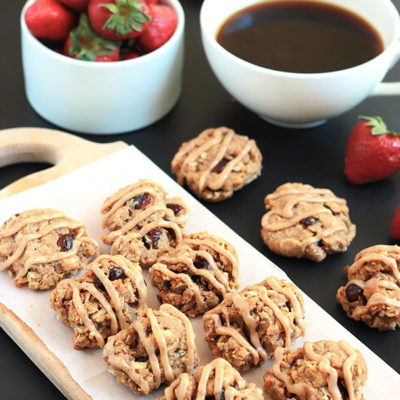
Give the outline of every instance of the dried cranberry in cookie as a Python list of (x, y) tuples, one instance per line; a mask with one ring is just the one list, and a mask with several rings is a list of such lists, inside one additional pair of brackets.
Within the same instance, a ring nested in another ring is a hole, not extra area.
[(52, 209), (34, 209), (14, 215), (0, 227), (0, 270), (7, 270), (15, 285), (20, 286), (27, 284), (31, 290), (45, 290), (53, 288), (61, 280), (70, 274), (75, 274), (89, 263), (91, 259), (98, 255), (98, 243), (87, 235), (84, 224), (67, 217), (63, 212)]
[(192, 376), (186, 373), (181, 374), (169, 387), (165, 389), (165, 396), (157, 400), (209, 400), (221, 399), (244, 400), (263, 400), (263, 393), (254, 383), (246, 384), (246, 382), (239, 372), (232, 367), (228, 362), (221, 358), (218, 358), (204, 366), (200, 367), (198, 371)]
[(287, 183), (278, 187), (275, 192), (265, 197), (265, 206), (267, 211), (261, 222), (262, 227), (261, 234), (264, 241), (271, 251), (284, 256), (290, 257), (307, 258), (318, 262), (323, 260), (329, 254), (346, 251), (356, 232), (356, 227), (350, 220), (348, 207), (345, 199), (338, 198), (330, 189), (320, 189), (300, 183)]
[(199, 361), (193, 328), (186, 316), (171, 305), (163, 304), (158, 311), (149, 308), (142, 310), (136, 321), (116, 335), (109, 338), (103, 352), (103, 358), (108, 364), (108, 370), (116, 379), (119, 384), (126, 386), (135, 393), (147, 394), (164, 383), (171, 383), (182, 373), (191, 374), (197, 366)]
[(304, 314), (304, 303), (300, 291), (291, 283), (270, 276), (262, 283), (247, 287), (239, 293), (228, 293), (221, 304), (209, 311), (203, 316), (205, 333), (205, 339), (208, 343), (214, 357), (221, 357), (227, 360), (237, 369), (242, 372), (250, 368), (264, 363), (271, 356), (277, 347), (282, 346), (289, 348), (295, 339), (305, 335)]
[(340, 287), (337, 293), (337, 300), (339, 301), (349, 317), (358, 321), (362, 321), (371, 327), (376, 328), (381, 331), (390, 330), (395, 330), (400, 324), (400, 247), (388, 245), (377, 245), (365, 249), (358, 253), (353, 264), (345, 268), (348, 275), (348, 283), (344, 286)]
[(74, 348), (79, 349), (103, 347), (108, 336), (114, 335), (119, 331), (126, 328), (136, 319), (137, 315), (146, 305), (147, 290), (140, 267), (131, 263), (121, 256), (102, 255), (90, 264), (80, 279), (73, 278), (64, 280), (58, 284), (51, 294), (50, 299), (51, 307), (56, 310), (58, 319), (74, 330), (73, 336)]
[(159, 258), (157, 263), (150, 269), (150, 276), (153, 285), (157, 286), (159, 290), (157, 297), (161, 302), (172, 304), (190, 317), (194, 317), (207, 311), (219, 304), (227, 293), (233, 292), (239, 287), (238, 272), (238, 254), (233, 246), (217, 236), (203, 232), (188, 235), (184, 235), (182, 242), (175, 248)]
[(305, 342), (304, 347), (293, 350), (285, 349), (280, 347), (275, 350), (274, 357), (274, 365), (264, 374), (264, 390), (269, 400), (285, 400), (296, 399), (300, 400), (321, 399), (344, 400), (363, 400), (364, 398), (361, 392), (367, 380), (367, 367), (364, 359), (360, 352), (352, 347), (345, 341), (335, 342), (331, 341)]
[(178, 183), (182, 185), (186, 184), (197, 196), (205, 200), (214, 202), (221, 201), (233, 195), (234, 191), (238, 190), (255, 179), (261, 174), (262, 162), (262, 155), (255, 142), (247, 137), (237, 134), (231, 129), (224, 127), (207, 129), (191, 140), (182, 144), (179, 150), (172, 161), (172, 172), (177, 175)]
[(133, 262), (138, 262), (142, 268), (149, 268), (155, 263), (159, 257), (177, 246), (182, 241), (182, 231), (175, 222), (163, 220), (157, 220), (147, 224), (138, 232), (134, 231), (118, 237), (113, 243), (109, 253), (114, 255), (119, 254), (127, 258)]
[(162, 187), (149, 180), (140, 180), (135, 184), (127, 186), (119, 190), (104, 202), (101, 211), (103, 215), (103, 228), (107, 228), (110, 232), (102, 235), (102, 240), (107, 244), (111, 245), (116, 238), (133, 230), (139, 230), (148, 223), (158, 219), (163, 218), (167, 211), (164, 201), (166, 194)]

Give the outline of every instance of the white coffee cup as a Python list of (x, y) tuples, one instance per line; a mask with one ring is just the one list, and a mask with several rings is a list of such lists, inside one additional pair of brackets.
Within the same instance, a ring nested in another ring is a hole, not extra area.
[(204, 0), (201, 11), (200, 20), (203, 45), (210, 65), (219, 80), (228, 92), (242, 104), (264, 119), (277, 125), (293, 128), (302, 128), (316, 126), (328, 119), (344, 113), (364, 100), (367, 96), (380, 95), (400, 95), (400, 83), (381, 83), (388, 70), (396, 63), (400, 56), (400, 16), (390, 0), (318, 0), (318, 2), (331, 3), (354, 12), (369, 22), (381, 35), (384, 45), (384, 51), (374, 58), (362, 64), (344, 70), (322, 73), (295, 73), (278, 71), (258, 66), (241, 59), (224, 49), (216, 40), (216, 34), (222, 23), (234, 13), (263, 0)]
[(127, 132), (139, 129), (154, 123), (168, 113), (176, 103), (180, 94), (183, 63), (184, 27), (185, 19), (183, 9), (178, 0), (164, 0), (160, 2), (170, 5), (177, 14), (178, 24), (173, 36), (160, 48), (148, 54), (132, 60), (113, 62), (91, 62), (78, 60), (64, 56), (48, 48), (32, 35), (27, 26), (24, 18), (26, 10), (35, 0), (29, 0), (23, 8), (20, 21), (21, 27), (22, 55), (26, 94), (29, 102), (39, 115), (54, 124), (69, 130), (93, 134), (111, 134)]

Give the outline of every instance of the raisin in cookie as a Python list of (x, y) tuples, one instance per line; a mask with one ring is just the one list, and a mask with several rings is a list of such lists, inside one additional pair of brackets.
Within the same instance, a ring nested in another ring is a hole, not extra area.
[(61, 281), (51, 294), (50, 299), (51, 307), (56, 310), (58, 319), (74, 330), (73, 339), (75, 349), (103, 347), (105, 343), (106, 338), (125, 328), (136, 319), (137, 315), (146, 305), (147, 288), (140, 267), (131, 263), (121, 256), (102, 255), (90, 264), (80, 279), (73, 278)]
[(138, 262), (142, 268), (149, 268), (156, 262), (159, 257), (177, 246), (182, 241), (182, 231), (175, 222), (162, 220), (157, 220), (146, 225), (138, 232), (131, 232), (125, 235), (118, 237), (113, 243), (109, 253), (114, 255), (119, 254), (134, 262)]
[(142, 310), (137, 320), (131, 324), (128, 328), (109, 338), (103, 352), (103, 358), (108, 364), (108, 371), (115, 376), (118, 383), (139, 394), (147, 394), (164, 383), (170, 383), (184, 372), (191, 374), (198, 364), (198, 357), (193, 329), (187, 317), (171, 305), (163, 304), (159, 311), (148, 309)]
[(190, 317), (194, 317), (207, 311), (219, 304), (227, 293), (232, 292), (239, 287), (238, 272), (238, 255), (236, 250), (233, 246), (222, 239), (205, 232), (186, 235), (176, 249), (160, 257), (158, 261), (150, 270), (151, 283), (159, 288), (157, 296), (162, 303), (168, 303), (173, 305)]
[(232, 196), (234, 192), (254, 180), (261, 174), (262, 164), (262, 155), (255, 142), (247, 137), (237, 134), (231, 129), (224, 127), (207, 129), (188, 142), (183, 143), (172, 161), (172, 172), (177, 175), (178, 183), (182, 185), (186, 184), (197, 196), (205, 200), (214, 202), (221, 201)]
[(364, 359), (360, 352), (344, 341), (335, 342), (331, 341), (305, 342), (304, 347), (293, 350), (277, 348), (274, 354), (274, 363), (264, 376), (264, 390), (269, 400), (287, 400), (295, 398), (301, 400), (319, 399), (346, 400), (350, 399), (357, 400), (363, 400), (361, 392), (367, 379), (367, 367)]
[(165, 397), (157, 399), (160, 400), (218, 400), (224, 399), (237, 400), (263, 400), (263, 395), (261, 390), (253, 383), (247, 384), (241, 375), (228, 362), (221, 358), (217, 358), (208, 364), (202, 367), (192, 376), (186, 373), (181, 374), (165, 391)]
[(341, 304), (349, 317), (358, 321), (362, 321), (371, 327), (376, 328), (381, 331), (390, 330), (395, 330), (400, 324), (400, 247), (387, 245), (377, 245), (365, 249), (356, 255), (354, 263), (346, 268), (348, 275), (348, 282), (345, 287), (340, 287), (337, 293), (337, 299)]
[(15, 285), (20, 287), (26, 283), (31, 290), (45, 290), (53, 288), (61, 280), (70, 274), (75, 274), (89, 263), (91, 259), (98, 255), (98, 243), (93, 239), (88, 237), (84, 224), (67, 217), (63, 212), (52, 209), (34, 209), (14, 215), (0, 227), (0, 270), (7, 270)]
[(311, 186), (298, 183), (287, 183), (278, 187), (275, 192), (266, 196), (265, 203), (267, 212), (263, 217), (261, 223), (262, 227), (261, 234), (264, 241), (271, 251), (287, 257), (304, 257), (318, 262), (323, 260), (328, 254), (346, 251), (356, 232), (356, 227), (350, 220), (346, 200), (336, 197), (329, 189), (318, 189)]
[(244, 371), (255, 365), (263, 364), (273, 353), (278, 346), (290, 347), (293, 340), (305, 335), (304, 316), (304, 304), (302, 296), (298, 289), (291, 283), (271, 276), (261, 283), (246, 288), (238, 294), (228, 293), (222, 303), (208, 312), (203, 316), (206, 339), (214, 357), (222, 357), (228, 361), (240, 371)]

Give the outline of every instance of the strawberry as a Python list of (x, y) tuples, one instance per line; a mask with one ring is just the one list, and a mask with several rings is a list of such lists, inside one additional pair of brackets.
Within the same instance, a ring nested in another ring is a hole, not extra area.
[(348, 140), (345, 159), (345, 174), (350, 183), (355, 184), (360, 184), (380, 180), (390, 176), (400, 170), (400, 135), (392, 131), (388, 131), (385, 122), (379, 117), (359, 117), (364, 120), (359, 122), (353, 129)]
[(120, 42), (111, 41), (103, 38), (96, 33), (91, 26), (86, 14), (82, 13), (80, 17), (79, 25), (73, 30), (71, 32), (65, 43), (64, 50), (64, 54), (76, 59), (88, 61), (119, 61), (119, 54)]
[(148, 5), (142, 0), (90, 0), (88, 8), (88, 12), (91, 24), (96, 32), (107, 39), (116, 40), (120, 40), (138, 37), (142, 32), (146, 30), (148, 25), (151, 20), (151, 13)]
[(33, 35), (38, 38), (55, 41), (62, 41), (66, 39), (70, 31), (76, 24), (77, 20), (74, 13), (55, 0), (38, 0), (26, 10), (25, 17), (26, 24)]
[(88, 6), (89, 0), (57, 0), (61, 3), (69, 7), (74, 10), (81, 12), (82, 12), (86, 11)]
[(134, 50), (129, 50), (120, 55), (122, 56), (119, 58), (122, 60), (128, 60), (137, 58), (141, 56), (141, 55), (138, 51)]
[(150, 52), (160, 47), (169, 40), (169, 39), (173, 34), (177, 25), (177, 17), (173, 9), (165, 5), (157, 5), (150, 4), (149, 6), (153, 16), (152, 20), (149, 25), (147, 30), (138, 38), (138, 43), (145, 51)]
[(398, 240), (400, 241), (400, 206), (399, 206), (393, 218), (390, 230), (390, 234), (393, 239)]
[(145, 1), (148, 5), (153, 4), (158, 4), (158, 0), (145, 0)]

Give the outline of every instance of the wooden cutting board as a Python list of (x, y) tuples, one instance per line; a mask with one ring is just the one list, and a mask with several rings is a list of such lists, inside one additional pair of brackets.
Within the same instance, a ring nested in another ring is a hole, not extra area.
[(45, 162), (55, 165), (45, 170), (27, 176), (11, 184), (0, 191), (0, 199), (17, 193), (39, 185), (59, 177), (88, 164), (120, 150), (128, 146), (125, 142), (120, 141), (104, 144), (97, 143), (86, 140), (70, 134), (55, 130), (39, 128), (14, 128), (0, 131), (0, 167), (12, 164), (24, 162)]
[[(47, 182), (129, 146), (121, 141), (104, 144), (95, 143), (60, 131), (38, 128), (14, 128), (0, 131), (0, 167), (21, 162), (46, 162), (54, 165), (49, 168), (22, 178), (6, 187), (0, 190), (0, 199), (28, 189)], [(68, 399), (77, 400), (87, 400), (92, 399), (72, 378), (68, 370), (60, 360), (49, 350), (44, 342), (35, 334), (31, 328), (0, 302), (0, 326)]]

